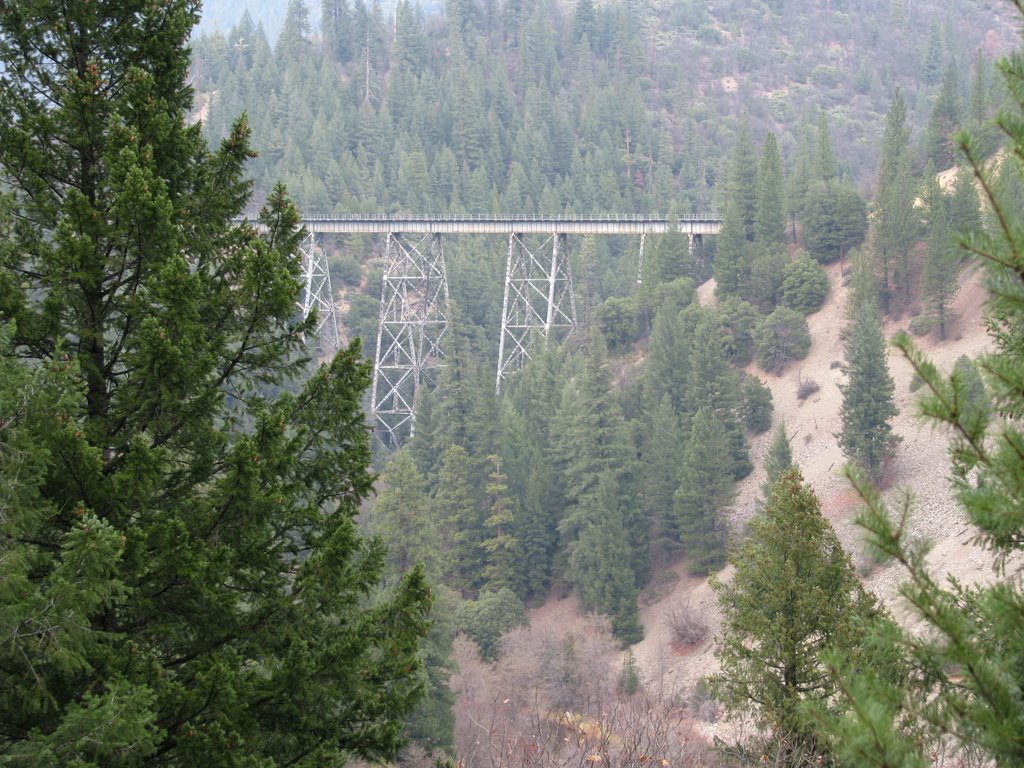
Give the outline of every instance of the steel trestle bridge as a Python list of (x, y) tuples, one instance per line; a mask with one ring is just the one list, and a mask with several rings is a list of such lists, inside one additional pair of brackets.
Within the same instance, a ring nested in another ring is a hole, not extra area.
[(560, 215), (554, 216), (532, 215), (441, 215), (383, 214), (379, 215), (315, 215), (303, 217), (302, 222), (308, 232), (330, 234), (374, 233), (383, 234), (391, 232), (430, 234), (582, 234), (628, 235), (662, 234), (672, 231), (690, 235), (706, 235), (717, 234), (721, 225), (721, 218), (713, 215), (685, 215), (674, 218), (638, 215)]
[(339, 343), (336, 306), (325, 253), (318, 243), (318, 234), (383, 234), (384, 269), (370, 408), (381, 439), (395, 447), (412, 432), (415, 405), (421, 387), (433, 381), (444, 360), (444, 336), (447, 329), (448, 282), (441, 241), (442, 235), (495, 234), (508, 237), (496, 386), (498, 394), (505, 380), (522, 366), (535, 344), (569, 335), (576, 329), (577, 315), (569, 263), (568, 235), (625, 235), (640, 236), (637, 281), (641, 281), (645, 236), (675, 232), (688, 237), (691, 250), (701, 247), (703, 236), (719, 234), (722, 219), (712, 214), (669, 217), (637, 215), (424, 215), (402, 213), (375, 215), (310, 215), (300, 221), (308, 233), (301, 247), (303, 291), (299, 307), (304, 315), (318, 309), (318, 335), (323, 346), (336, 349)]

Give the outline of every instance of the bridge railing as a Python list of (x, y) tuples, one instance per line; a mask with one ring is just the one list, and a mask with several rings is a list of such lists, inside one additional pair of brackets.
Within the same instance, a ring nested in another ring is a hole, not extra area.
[[(301, 218), (305, 221), (371, 221), (385, 223), (395, 221), (465, 221), (484, 222), (491, 221), (514, 222), (643, 222), (668, 221), (670, 217), (657, 214), (568, 214), (564, 213), (548, 215), (542, 214), (426, 214), (399, 212), (379, 214), (303, 214)], [(715, 212), (682, 214), (671, 217), (679, 221), (721, 221), (721, 217)]]

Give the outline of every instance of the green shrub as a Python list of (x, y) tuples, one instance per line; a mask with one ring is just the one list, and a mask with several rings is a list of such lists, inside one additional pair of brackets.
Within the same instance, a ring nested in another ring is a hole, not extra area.
[(782, 285), (782, 305), (806, 315), (814, 313), (822, 307), (827, 296), (829, 287), (827, 274), (824, 268), (814, 260), (805, 252), (801, 251), (796, 259), (786, 265)]
[(744, 378), (741, 390), (742, 396), (741, 415), (746, 428), (756, 434), (762, 434), (770, 428), (773, 410), (773, 404), (771, 392), (757, 377), (747, 374)]
[(702, 42), (712, 44), (719, 44), (722, 40), (722, 36), (719, 30), (714, 26), (710, 24), (702, 24), (697, 31), (697, 37)]
[(911, 318), (907, 329), (914, 335), (919, 337), (924, 336), (932, 332), (937, 326), (937, 320), (932, 314), (921, 314)]
[(750, 303), (733, 296), (720, 301), (716, 307), (716, 311), (721, 322), (724, 335), (724, 351), (727, 359), (735, 365), (746, 366), (754, 357), (754, 343), (753, 332), (762, 317)]
[(609, 297), (597, 307), (596, 314), (597, 323), (607, 343), (609, 350), (618, 350), (627, 346), (638, 338), (638, 305), (636, 299), (629, 297)]
[(751, 265), (750, 292), (749, 299), (761, 312), (766, 314), (772, 311), (780, 302), (787, 267), (789, 263), (788, 254), (782, 248), (773, 247), (761, 250), (755, 257)]
[(485, 661), (494, 661), (500, 656), (502, 638), (510, 629), (527, 624), (526, 609), (521, 600), (507, 587), (503, 587), (498, 590), (482, 592), (477, 600), (464, 602), (458, 608), (456, 618), (458, 628), (477, 644), (481, 659)]
[(810, 76), (813, 83), (818, 86), (829, 88), (834, 87), (838, 84), (839, 78), (839, 72), (835, 67), (825, 64), (820, 64), (813, 69)]
[(811, 341), (806, 319), (799, 313), (787, 307), (779, 307), (761, 322), (755, 333), (755, 351), (759, 365), (767, 372), (781, 372), (788, 362), (804, 358), (810, 349)]

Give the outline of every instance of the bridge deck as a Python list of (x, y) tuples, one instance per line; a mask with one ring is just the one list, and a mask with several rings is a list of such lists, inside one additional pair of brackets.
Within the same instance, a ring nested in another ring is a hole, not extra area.
[(312, 233), (357, 233), (496, 234), (660, 234), (670, 231), (670, 227), (683, 234), (718, 234), (722, 219), (714, 215), (687, 215), (671, 220), (666, 217), (637, 215), (602, 216), (592, 215), (527, 216), (523, 215), (431, 215), (386, 214), (382, 215), (312, 215), (302, 218), (302, 224)]

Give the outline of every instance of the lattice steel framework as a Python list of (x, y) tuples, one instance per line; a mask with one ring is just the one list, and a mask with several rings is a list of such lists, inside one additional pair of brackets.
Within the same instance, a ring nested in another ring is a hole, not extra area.
[(447, 328), (448, 287), (445, 263), (439, 234), (422, 235), (414, 241), (404, 242), (400, 233), (389, 232), (385, 243), (383, 284), (371, 397), (372, 413), (385, 441), (396, 447), (407, 436), (412, 434), (415, 404), (421, 387), (443, 363), (444, 355), (442, 340)]
[(520, 369), (524, 361), (530, 357), (530, 349), (536, 338), (549, 339), (553, 333), (568, 335), (577, 325), (575, 300), (569, 265), (565, 234), (556, 233), (550, 236), (535, 250), (528, 249), (521, 234), (510, 234), (505, 278), (496, 390), (500, 394), (502, 383), (510, 374)]
[(338, 320), (326, 254), (317, 244), (316, 235), (310, 232), (300, 245), (301, 263), (301, 277), (303, 288), (298, 305), (303, 317), (308, 317), (313, 310), (317, 310), (317, 321), (315, 332), (325, 352), (332, 354), (340, 348)]

